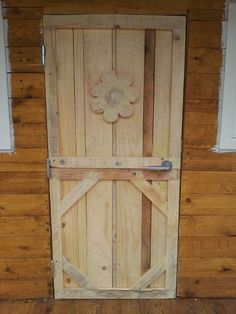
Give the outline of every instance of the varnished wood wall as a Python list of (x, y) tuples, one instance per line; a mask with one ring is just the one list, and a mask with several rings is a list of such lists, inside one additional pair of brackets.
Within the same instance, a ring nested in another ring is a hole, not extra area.
[(0, 154), (0, 249), (1, 253), (0, 266), (0, 298), (21, 298), (52, 297), (52, 284), (49, 265), (51, 253), (50, 240), (50, 226), (48, 198), (48, 186), (46, 176), (46, 162), (47, 154), (44, 77), (44, 69), (41, 63), (41, 45), (43, 41), (42, 26), (42, 13), (66, 14), (81, 13), (104, 13), (153, 14), (186, 15), (188, 19), (188, 28), (185, 101), (181, 206), (179, 249), (178, 295), (185, 297), (236, 297), (236, 193), (236, 154), (215, 154), (209, 150), (216, 143), (219, 78), (221, 59), (221, 22), (224, 6), (223, 0), (135, 0), (68, 1), (44, 0), (4, 0), (4, 13), (8, 23), (8, 40), (11, 66), (10, 73), (16, 151), (13, 155)]

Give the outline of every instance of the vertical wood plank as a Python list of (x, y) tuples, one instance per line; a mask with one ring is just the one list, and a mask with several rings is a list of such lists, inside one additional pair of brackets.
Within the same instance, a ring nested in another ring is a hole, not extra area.
[[(155, 30), (145, 30), (145, 49), (144, 72), (144, 105), (143, 136), (143, 156), (147, 157), (152, 156), (153, 136), (153, 124), (154, 102), (154, 81), (155, 59)], [(150, 267), (151, 263), (150, 258), (151, 260), (151, 201), (144, 195), (142, 195), (142, 237), (141, 260), (141, 274), (145, 273)]]
[[(91, 99), (89, 88), (93, 85), (97, 83), (100, 79), (101, 74), (105, 71), (111, 71), (112, 67), (112, 30), (84, 30), (84, 60), (85, 82), (86, 130), (86, 156), (91, 156), (95, 157), (104, 156), (112, 156), (112, 125), (104, 121), (102, 115), (95, 114), (90, 108), (89, 103)], [(87, 193), (87, 263), (88, 277), (94, 285), (100, 288), (112, 286), (112, 182), (107, 182), (103, 181), (97, 183), (93, 189)]]
[(62, 239), (61, 220), (61, 216), (59, 211), (60, 207), (60, 181), (57, 179), (50, 179), (50, 195), (51, 207), (52, 229), (53, 251), (54, 268), (55, 273), (54, 278), (55, 296), (57, 298), (60, 294), (63, 288), (63, 284), (62, 261)]
[[(153, 143), (153, 156), (159, 157), (168, 156), (169, 150), (169, 138), (170, 120), (169, 122), (170, 110), (171, 84), (172, 66), (172, 31), (156, 31), (155, 72), (155, 86), (154, 109), (154, 120)], [(151, 244), (151, 266), (158, 262), (166, 253), (167, 220), (165, 216), (161, 213), (152, 205), (152, 221)], [(153, 182), (153, 185), (156, 189), (161, 191), (167, 201), (167, 182)], [(165, 287), (165, 274), (162, 274), (159, 278), (152, 283), (151, 287)]]
[[(185, 30), (174, 30), (173, 35), (173, 56), (172, 75), (171, 98), (170, 134), (169, 147), (169, 157), (181, 158), (181, 143), (182, 121), (183, 94), (184, 76), (185, 34)], [(166, 286), (168, 290), (176, 291), (177, 259), (178, 226), (179, 208), (179, 194), (180, 190), (179, 185), (179, 180), (175, 180), (173, 181), (169, 181), (168, 186), (168, 210), (167, 233), (167, 259), (166, 282)]]
[[(59, 118), (58, 122), (59, 132), (59, 152), (60, 156), (76, 156), (77, 151), (76, 144), (76, 130), (74, 88), (74, 73), (73, 30), (69, 29), (65, 30), (56, 30), (56, 45), (57, 67), (57, 94)], [(63, 254), (73, 263), (78, 267), (78, 230), (77, 226), (78, 216), (77, 203), (62, 217), (62, 228), (63, 250)], [(76, 182), (70, 181), (61, 182), (61, 197), (63, 198), (75, 186)], [(69, 281), (65, 280), (65, 286)]]
[[(142, 156), (143, 152), (143, 88), (144, 66), (144, 31), (117, 30), (117, 72), (124, 74), (131, 75), (133, 80), (133, 85), (140, 90), (140, 99), (134, 104), (135, 108), (134, 114), (129, 118), (124, 119), (120, 118), (117, 122), (117, 156)], [(141, 271), (141, 230), (142, 208), (142, 196), (140, 192), (128, 182), (117, 182), (117, 287), (126, 287), (131, 285), (140, 277)]]
[[(77, 156), (85, 156), (86, 151), (85, 146), (85, 106), (84, 99), (85, 101), (84, 88), (84, 59), (83, 55), (84, 49), (83, 45), (84, 35), (83, 30), (74, 29), (74, 80), (75, 102), (76, 124), (76, 130), (77, 152)], [(78, 226), (78, 248), (79, 252), (78, 261), (78, 265), (83, 274), (87, 274), (87, 224), (86, 195), (80, 199), (77, 204), (78, 208), (78, 218), (77, 222)]]
[(47, 115), (48, 140), (48, 144), (49, 156), (57, 156), (59, 151), (58, 142), (58, 130), (57, 107), (57, 92), (56, 73), (56, 69), (55, 60), (56, 62), (55, 47), (56, 44), (55, 39), (55, 33), (54, 29), (45, 29), (44, 34), (44, 39), (47, 50), (46, 61), (47, 65), (45, 68), (45, 83), (47, 87), (46, 90)]

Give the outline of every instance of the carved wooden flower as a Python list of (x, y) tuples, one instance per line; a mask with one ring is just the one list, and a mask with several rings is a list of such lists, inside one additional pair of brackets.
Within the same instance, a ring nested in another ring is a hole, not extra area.
[(91, 95), (95, 97), (91, 100), (90, 105), (92, 110), (97, 113), (103, 113), (104, 120), (110, 123), (115, 122), (118, 118), (119, 115), (123, 117), (127, 117), (131, 116), (134, 110), (133, 103), (137, 100), (139, 96), (139, 92), (135, 87), (131, 86), (132, 82), (132, 78), (118, 76), (114, 71), (110, 71), (112, 72), (102, 74), (100, 82), (92, 87), (90, 91)]

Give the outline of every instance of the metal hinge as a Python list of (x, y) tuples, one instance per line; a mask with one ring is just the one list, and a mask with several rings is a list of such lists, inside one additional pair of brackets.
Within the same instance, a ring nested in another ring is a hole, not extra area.
[(44, 43), (41, 47), (42, 62), (43, 65), (45, 65), (46, 51)]
[(46, 164), (47, 172), (47, 177), (50, 178), (51, 176), (51, 170), (50, 159), (47, 159), (47, 166)]
[(55, 274), (55, 263), (52, 259), (51, 262), (51, 272), (53, 278)]

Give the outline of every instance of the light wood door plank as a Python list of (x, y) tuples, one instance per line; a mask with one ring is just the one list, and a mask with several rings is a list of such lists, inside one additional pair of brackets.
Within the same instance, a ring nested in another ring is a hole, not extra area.
[[(184, 60), (185, 42), (185, 32), (182, 30), (174, 30), (173, 35), (173, 60), (172, 75), (171, 98), (170, 134), (169, 147), (169, 153), (170, 157), (179, 158), (181, 155), (181, 136), (183, 96), (184, 72), (184, 66), (185, 58)], [(166, 283), (166, 287), (174, 292), (176, 291), (177, 262), (176, 264), (177, 256), (178, 232), (179, 206), (179, 202), (180, 184), (179, 180), (168, 181), (168, 210), (167, 233), (167, 260)]]
[(131, 288), (132, 289), (136, 290), (143, 289), (150, 285), (152, 281), (156, 280), (166, 269), (166, 256), (161, 259), (154, 265), (144, 274), (137, 280)]
[(63, 256), (62, 260), (63, 264), (62, 269), (63, 267), (63, 271), (67, 273), (81, 288), (88, 289), (92, 289), (92, 285), (91, 283), (85, 274), (82, 273), (79, 268), (74, 265), (64, 256)]
[[(59, 146), (59, 154), (66, 157), (76, 156), (77, 151), (76, 142), (76, 127), (75, 110), (74, 87), (74, 73), (73, 30), (69, 29), (65, 30), (61, 29), (55, 31), (56, 49), (56, 59), (57, 81), (57, 99)], [(62, 217), (62, 230), (63, 252), (77, 267), (79, 262), (78, 257), (79, 254), (78, 249), (78, 231), (77, 224), (78, 218), (77, 205), (74, 205), (69, 212)], [(64, 198), (76, 184), (76, 182), (70, 181), (61, 182), (61, 198)], [(66, 277), (63, 284), (67, 285)]]
[[(76, 125), (77, 156), (85, 156), (86, 150), (85, 143), (86, 139), (85, 132), (85, 105), (84, 84), (85, 86), (84, 77), (84, 50), (83, 46), (84, 42), (84, 35), (83, 30), (79, 29), (74, 29), (74, 67), (75, 101)], [(83, 273), (87, 275), (87, 218), (86, 199), (86, 195), (77, 202), (78, 212), (78, 221), (77, 219), (78, 227), (78, 246), (79, 254), (78, 258), (79, 262), (78, 266)]]
[[(155, 65), (155, 86), (154, 109), (154, 119), (153, 142), (153, 156), (159, 157), (166, 153), (167, 157), (169, 153), (170, 114), (171, 81), (172, 79), (172, 42), (173, 38), (172, 31), (158, 31), (156, 33)], [(166, 255), (167, 218), (153, 206), (152, 211), (152, 222), (151, 245), (151, 266), (155, 264)], [(159, 189), (165, 197), (167, 202), (167, 194), (168, 182), (163, 182), (153, 181), (154, 188)], [(151, 287), (165, 287), (165, 274), (162, 274), (156, 281), (152, 282)]]
[(133, 179), (131, 180), (130, 180), (138, 190), (139, 190), (152, 202), (156, 209), (160, 211), (163, 215), (167, 216), (167, 201), (164, 200), (164, 199), (158, 190), (156, 190), (152, 184), (145, 180)]
[(52, 229), (53, 251), (53, 259), (55, 263), (54, 274), (55, 293), (55, 297), (56, 297), (60, 294), (63, 289), (63, 285), (62, 262), (62, 238), (61, 221), (61, 217), (59, 212), (60, 204), (60, 180), (56, 179), (50, 179), (50, 193), (51, 207)]
[[(92, 98), (90, 91), (91, 86), (97, 84), (100, 80), (101, 74), (105, 71), (111, 71), (112, 67), (112, 30), (84, 30), (84, 62), (85, 84), (85, 100), (86, 132), (86, 157), (107, 157), (112, 156), (112, 125), (104, 121), (102, 116), (93, 112), (90, 107), (90, 102)], [(87, 193), (87, 262), (88, 276), (96, 287), (112, 287), (112, 181), (108, 182), (101, 181), (92, 190)]]
[(81, 181), (65, 196), (61, 202), (60, 211), (61, 209), (61, 214), (62, 216), (78, 201), (97, 183), (98, 179), (96, 174), (92, 173), (93, 174), (90, 174)]
[[(120, 118), (117, 122), (117, 156), (137, 157), (141, 157), (143, 153), (143, 87), (144, 65), (144, 31), (128, 30), (117, 30), (117, 44), (116, 69), (118, 73), (126, 74), (131, 76), (133, 81), (132, 85), (139, 89), (139, 99), (134, 105), (134, 112), (132, 117), (124, 119)], [(118, 182), (117, 183), (117, 287), (129, 287), (141, 276), (141, 239), (142, 199), (142, 194), (129, 182)]]

